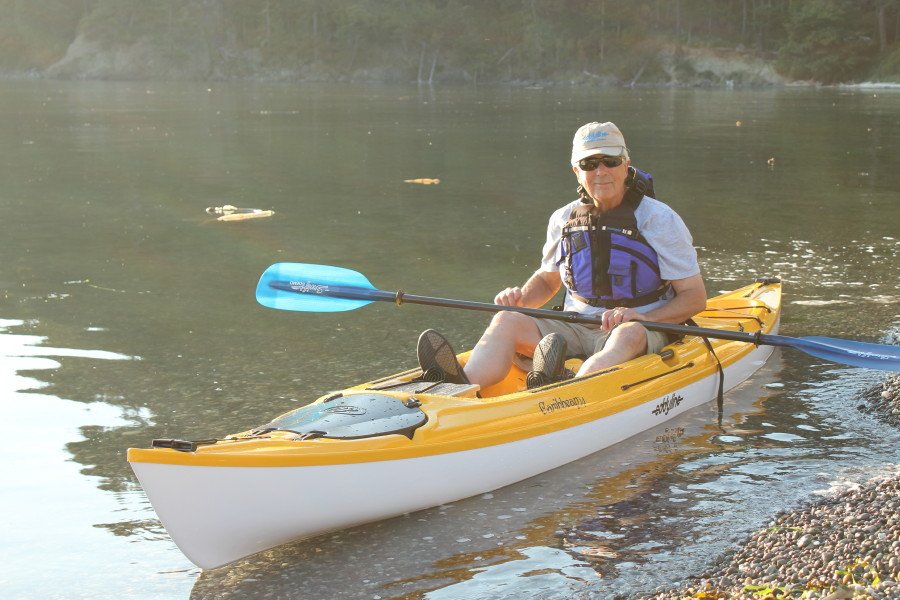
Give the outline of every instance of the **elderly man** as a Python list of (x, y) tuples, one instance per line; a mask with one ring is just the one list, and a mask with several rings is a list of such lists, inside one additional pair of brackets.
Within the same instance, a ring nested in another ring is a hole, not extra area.
[(564, 378), (564, 360), (572, 355), (586, 358), (577, 373), (578, 377), (646, 354), (659, 352), (668, 341), (666, 334), (645, 330), (640, 320), (683, 323), (705, 307), (706, 293), (691, 236), (681, 218), (669, 206), (644, 194), (649, 188), (649, 181), (633, 168), (623, 135), (614, 123), (590, 123), (579, 128), (574, 137), (571, 158), (572, 169), (579, 181), (579, 198), (558, 209), (550, 216), (541, 266), (521, 287), (508, 288), (495, 295), (495, 303), (506, 306), (541, 307), (566, 285), (565, 310), (588, 315), (602, 315), (601, 327), (537, 318), (507, 311), (497, 313), (473, 351), (463, 371), (458, 364), (451, 346), (437, 331), (427, 330), (420, 336), (417, 351), (425, 376), (459, 383), (470, 382), (486, 387), (503, 380), (514, 362), (533, 355), (527, 385), (534, 388)]

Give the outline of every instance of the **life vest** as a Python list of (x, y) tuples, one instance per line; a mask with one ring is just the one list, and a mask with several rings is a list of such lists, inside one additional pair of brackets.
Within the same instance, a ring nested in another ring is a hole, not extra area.
[(657, 253), (639, 232), (635, 212), (645, 195), (653, 196), (652, 176), (629, 166), (629, 174), (626, 180), (627, 190), (622, 203), (612, 210), (598, 214), (592, 201), (581, 187), (582, 204), (573, 209), (562, 229), (560, 262), (564, 265), (563, 282), (575, 299), (595, 307), (613, 308), (618, 306), (637, 307), (652, 303), (666, 295), (670, 288), (669, 283), (661, 279)]

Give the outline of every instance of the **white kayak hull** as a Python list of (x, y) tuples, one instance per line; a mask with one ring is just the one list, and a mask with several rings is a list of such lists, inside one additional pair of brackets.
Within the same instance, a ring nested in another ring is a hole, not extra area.
[[(132, 466), (153, 507), (175, 543), (192, 562), (205, 569), (218, 567), (255, 553), (289, 542), (440, 505), (497, 489), (563, 465), (603, 449), (715, 399), (720, 379), (716, 372), (678, 390), (592, 422), (530, 438), (470, 450), (405, 459), (318, 466), (241, 467), (231, 466), (191, 466), (132, 461)], [(772, 352), (772, 347), (759, 346), (725, 368), (725, 390), (739, 384), (761, 367)]]

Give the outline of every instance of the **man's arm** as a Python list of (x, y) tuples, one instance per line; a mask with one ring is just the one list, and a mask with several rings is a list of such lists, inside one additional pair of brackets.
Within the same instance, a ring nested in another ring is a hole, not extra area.
[(662, 306), (646, 313), (640, 313), (636, 309), (620, 307), (603, 312), (603, 329), (608, 330), (625, 321), (651, 321), (671, 323), (683, 323), (691, 317), (705, 309), (707, 297), (705, 286), (701, 275), (699, 274), (687, 278), (670, 281), (676, 294), (673, 299)]
[(561, 278), (558, 271), (551, 272), (538, 270), (532, 275), (522, 287), (507, 288), (496, 295), (494, 303), (506, 306), (520, 306), (534, 308), (538, 308), (544, 305), (557, 293), (561, 286)]

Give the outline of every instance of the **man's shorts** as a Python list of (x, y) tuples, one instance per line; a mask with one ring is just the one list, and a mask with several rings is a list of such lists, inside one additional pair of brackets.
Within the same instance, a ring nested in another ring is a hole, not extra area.
[[(586, 358), (602, 350), (611, 332), (602, 331), (600, 325), (589, 325), (550, 319), (539, 319), (534, 319), (542, 338), (551, 333), (557, 333), (563, 336), (567, 344), (567, 357), (581, 357)], [(671, 340), (667, 334), (660, 332), (647, 330), (647, 354), (659, 353)], [(515, 363), (526, 371), (531, 370), (531, 359), (517, 354)]]

